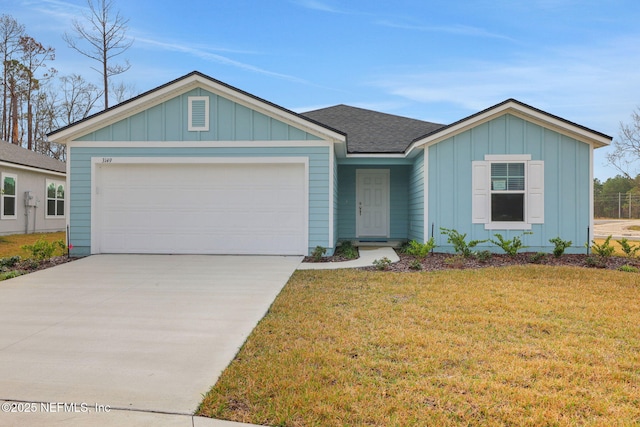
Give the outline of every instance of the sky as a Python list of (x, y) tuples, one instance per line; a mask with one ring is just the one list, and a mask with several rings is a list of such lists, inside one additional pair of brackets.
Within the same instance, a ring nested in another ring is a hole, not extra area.
[[(185, 1), (151, 0), (113, 0), (113, 10), (129, 20), (127, 35), (135, 41), (130, 49), (114, 59), (130, 61), (130, 70), (114, 79), (129, 86), (137, 95), (196, 70), (290, 110), (302, 112), (338, 104), (345, 104), (447, 125), (510, 98), (513, 98), (576, 123), (617, 138), (621, 122), (631, 123), (631, 113), (640, 107), (640, 2), (636, 0), (394, 0), (191, 0)], [(98, 64), (70, 49), (61, 36), (88, 12), (86, 0), (0, 0), (0, 14), (8, 14), (26, 27), (27, 34), (56, 50), (56, 59), (50, 64), (62, 75), (79, 74), (98, 85), (101, 77), (90, 68)], [(609, 147), (595, 150), (594, 175), (603, 181), (619, 172), (605, 163)]]

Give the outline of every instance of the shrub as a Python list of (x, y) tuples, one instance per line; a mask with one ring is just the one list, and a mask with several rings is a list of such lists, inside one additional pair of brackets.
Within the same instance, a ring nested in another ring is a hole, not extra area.
[(0, 270), (2, 270), (6, 268), (10, 268), (15, 266), (19, 261), (20, 263), (21, 257), (19, 256), (10, 256), (12, 257), (1, 258), (0, 261)]
[(492, 253), (488, 250), (485, 250), (474, 253), (474, 255), (478, 261), (483, 262), (487, 262), (491, 259), (492, 255)]
[(538, 264), (542, 262), (546, 256), (546, 253), (542, 252), (538, 252), (534, 254), (532, 254), (529, 258), (529, 262), (536, 264)]
[(422, 264), (419, 259), (413, 259), (409, 266), (410, 269), (415, 270), (422, 270)]
[(638, 273), (640, 271), (637, 267), (629, 265), (623, 265), (618, 268), (619, 271), (634, 273)]
[(433, 236), (425, 243), (421, 243), (414, 240), (410, 241), (406, 250), (406, 253), (421, 259), (425, 259), (436, 245), (435, 244), (435, 240)]
[(562, 240), (558, 235), (558, 237), (551, 239), (549, 239), (549, 242), (554, 244), (555, 246), (553, 251), (554, 257), (558, 258), (563, 255), (564, 252), (566, 248), (570, 247), (572, 245), (572, 241), (566, 241)]
[[(612, 237), (610, 234), (601, 245), (592, 240), (591, 250), (595, 254), (601, 257), (606, 258), (611, 256), (615, 252), (615, 248), (609, 243)], [(588, 244), (585, 245), (589, 248)]]
[(353, 245), (351, 241), (343, 241), (337, 249), (336, 252), (339, 255), (344, 257), (348, 259), (354, 259), (358, 258), (359, 254), (357, 248)]
[(17, 277), (24, 274), (18, 271), (10, 271), (8, 272), (0, 273), (0, 281), (1, 281)]
[(640, 251), (640, 245), (636, 245), (634, 246), (630, 245), (628, 240), (627, 238), (623, 238), (620, 240), (616, 240), (616, 241), (621, 247), (626, 256), (630, 258), (635, 257), (638, 251)]
[[(489, 239), (490, 242), (503, 249), (505, 253), (511, 256), (515, 256), (519, 250), (528, 247), (524, 246), (520, 236), (515, 236), (509, 240), (504, 239), (502, 235), (498, 233), (494, 235), (497, 240)], [(521, 235), (523, 236), (527, 234), (532, 234), (532, 232), (525, 232)]]
[(466, 242), (466, 238), (467, 234), (460, 234), (457, 230), (444, 228), (440, 227), (441, 233), (448, 236), (447, 242), (453, 245), (455, 252), (465, 257), (468, 257), (472, 255), (472, 249), (479, 244), (488, 241), (486, 240), (473, 240), (469, 242)]
[(591, 255), (586, 258), (585, 261), (587, 265), (587, 266), (591, 267), (602, 268), (606, 268), (607, 264), (606, 262), (606, 258), (605, 258), (601, 256), (595, 256)]
[(378, 260), (379, 259), (377, 259), (372, 262), (375, 267), (379, 270), (387, 270), (391, 264), (391, 260), (387, 257), (384, 257)]
[(311, 255), (313, 259), (314, 262), (320, 262), (325, 254), (327, 250), (327, 249), (323, 247), (318, 245), (319, 246), (316, 246)]
[(49, 242), (41, 238), (31, 245), (25, 245), (21, 246), (22, 249), (30, 253), (30, 258), (41, 261), (52, 257), (57, 249), (64, 250), (66, 246), (63, 240), (58, 240), (53, 242)]

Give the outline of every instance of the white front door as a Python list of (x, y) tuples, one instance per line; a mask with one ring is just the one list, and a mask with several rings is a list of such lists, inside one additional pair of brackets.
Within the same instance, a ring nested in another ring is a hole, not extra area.
[(389, 170), (367, 169), (360, 169), (356, 171), (356, 221), (357, 237), (389, 237), (389, 210), (390, 206), (389, 197)]

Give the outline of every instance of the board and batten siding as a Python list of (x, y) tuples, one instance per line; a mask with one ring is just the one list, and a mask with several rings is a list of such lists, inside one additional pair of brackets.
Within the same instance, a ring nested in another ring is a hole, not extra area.
[[(540, 251), (549, 252), (554, 248), (549, 239), (559, 237), (573, 242), (572, 247), (567, 249), (567, 253), (583, 252), (590, 220), (590, 145), (512, 115), (506, 114), (428, 147), (428, 222), (435, 223), (437, 250), (451, 252), (452, 248), (440, 231), (441, 226), (467, 234), (467, 241), (488, 239), (499, 233), (508, 240), (523, 233), (519, 230), (485, 230), (484, 224), (472, 224), (472, 161), (483, 160), (485, 155), (522, 154), (531, 155), (531, 160), (544, 160), (544, 224), (532, 224), (531, 234), (522, 237), (528, 251)], [(501, 254), (501, 249), (488, 242), (475, 248), (479, 250), (487, 249)]]
[[(200, 88), (197, 88), (173, 98), (76, 139), (78, 141), (282, 141), (321, 140), (316, 136), (261, 113)], [(189, 96), (209, 96), (209, 131), (188, 131), (188, 100)]]
[(194, 147), (109, 147), (101, 146), (97, 147), (69, 146), (68, 160), (71, 170), (70, 187), (68, 191), (70, 203), (70, 241), (73, 246), (72, 256), (89, 256), (91, 249), (91, 157), (249, 157), (308, 157), (309, 165), (309, 225), (308, 229), (309, 251), (319, 245), (333, 252), (333, 244), (329, 236), (329, 180), (334, 178), (330, 172), (330, 147), (317, 146), (305, 147)]
[(408, 192), (409, 202), (409, 215), (408, 240), (415, 240), (419, 242), (423, 242), (427, 240), (425, 233), (424, 214), (424, 153), (422, 150), (416, 157), (412, 168), (410, 172)]

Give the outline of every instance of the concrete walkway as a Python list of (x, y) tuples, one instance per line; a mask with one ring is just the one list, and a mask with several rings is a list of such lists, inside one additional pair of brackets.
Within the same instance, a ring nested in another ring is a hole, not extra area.
[(301, 263), (298, 269), (301, 270), (318, 270), (331, 269), (354, 268), (372, 266), (374, 261), (386, 257), (394, 263), (399, 261), (399, 258), (393, 248), (387, 247), (358, 247), (360, 257), (357, 259), (349, 261), (321, 263)]

